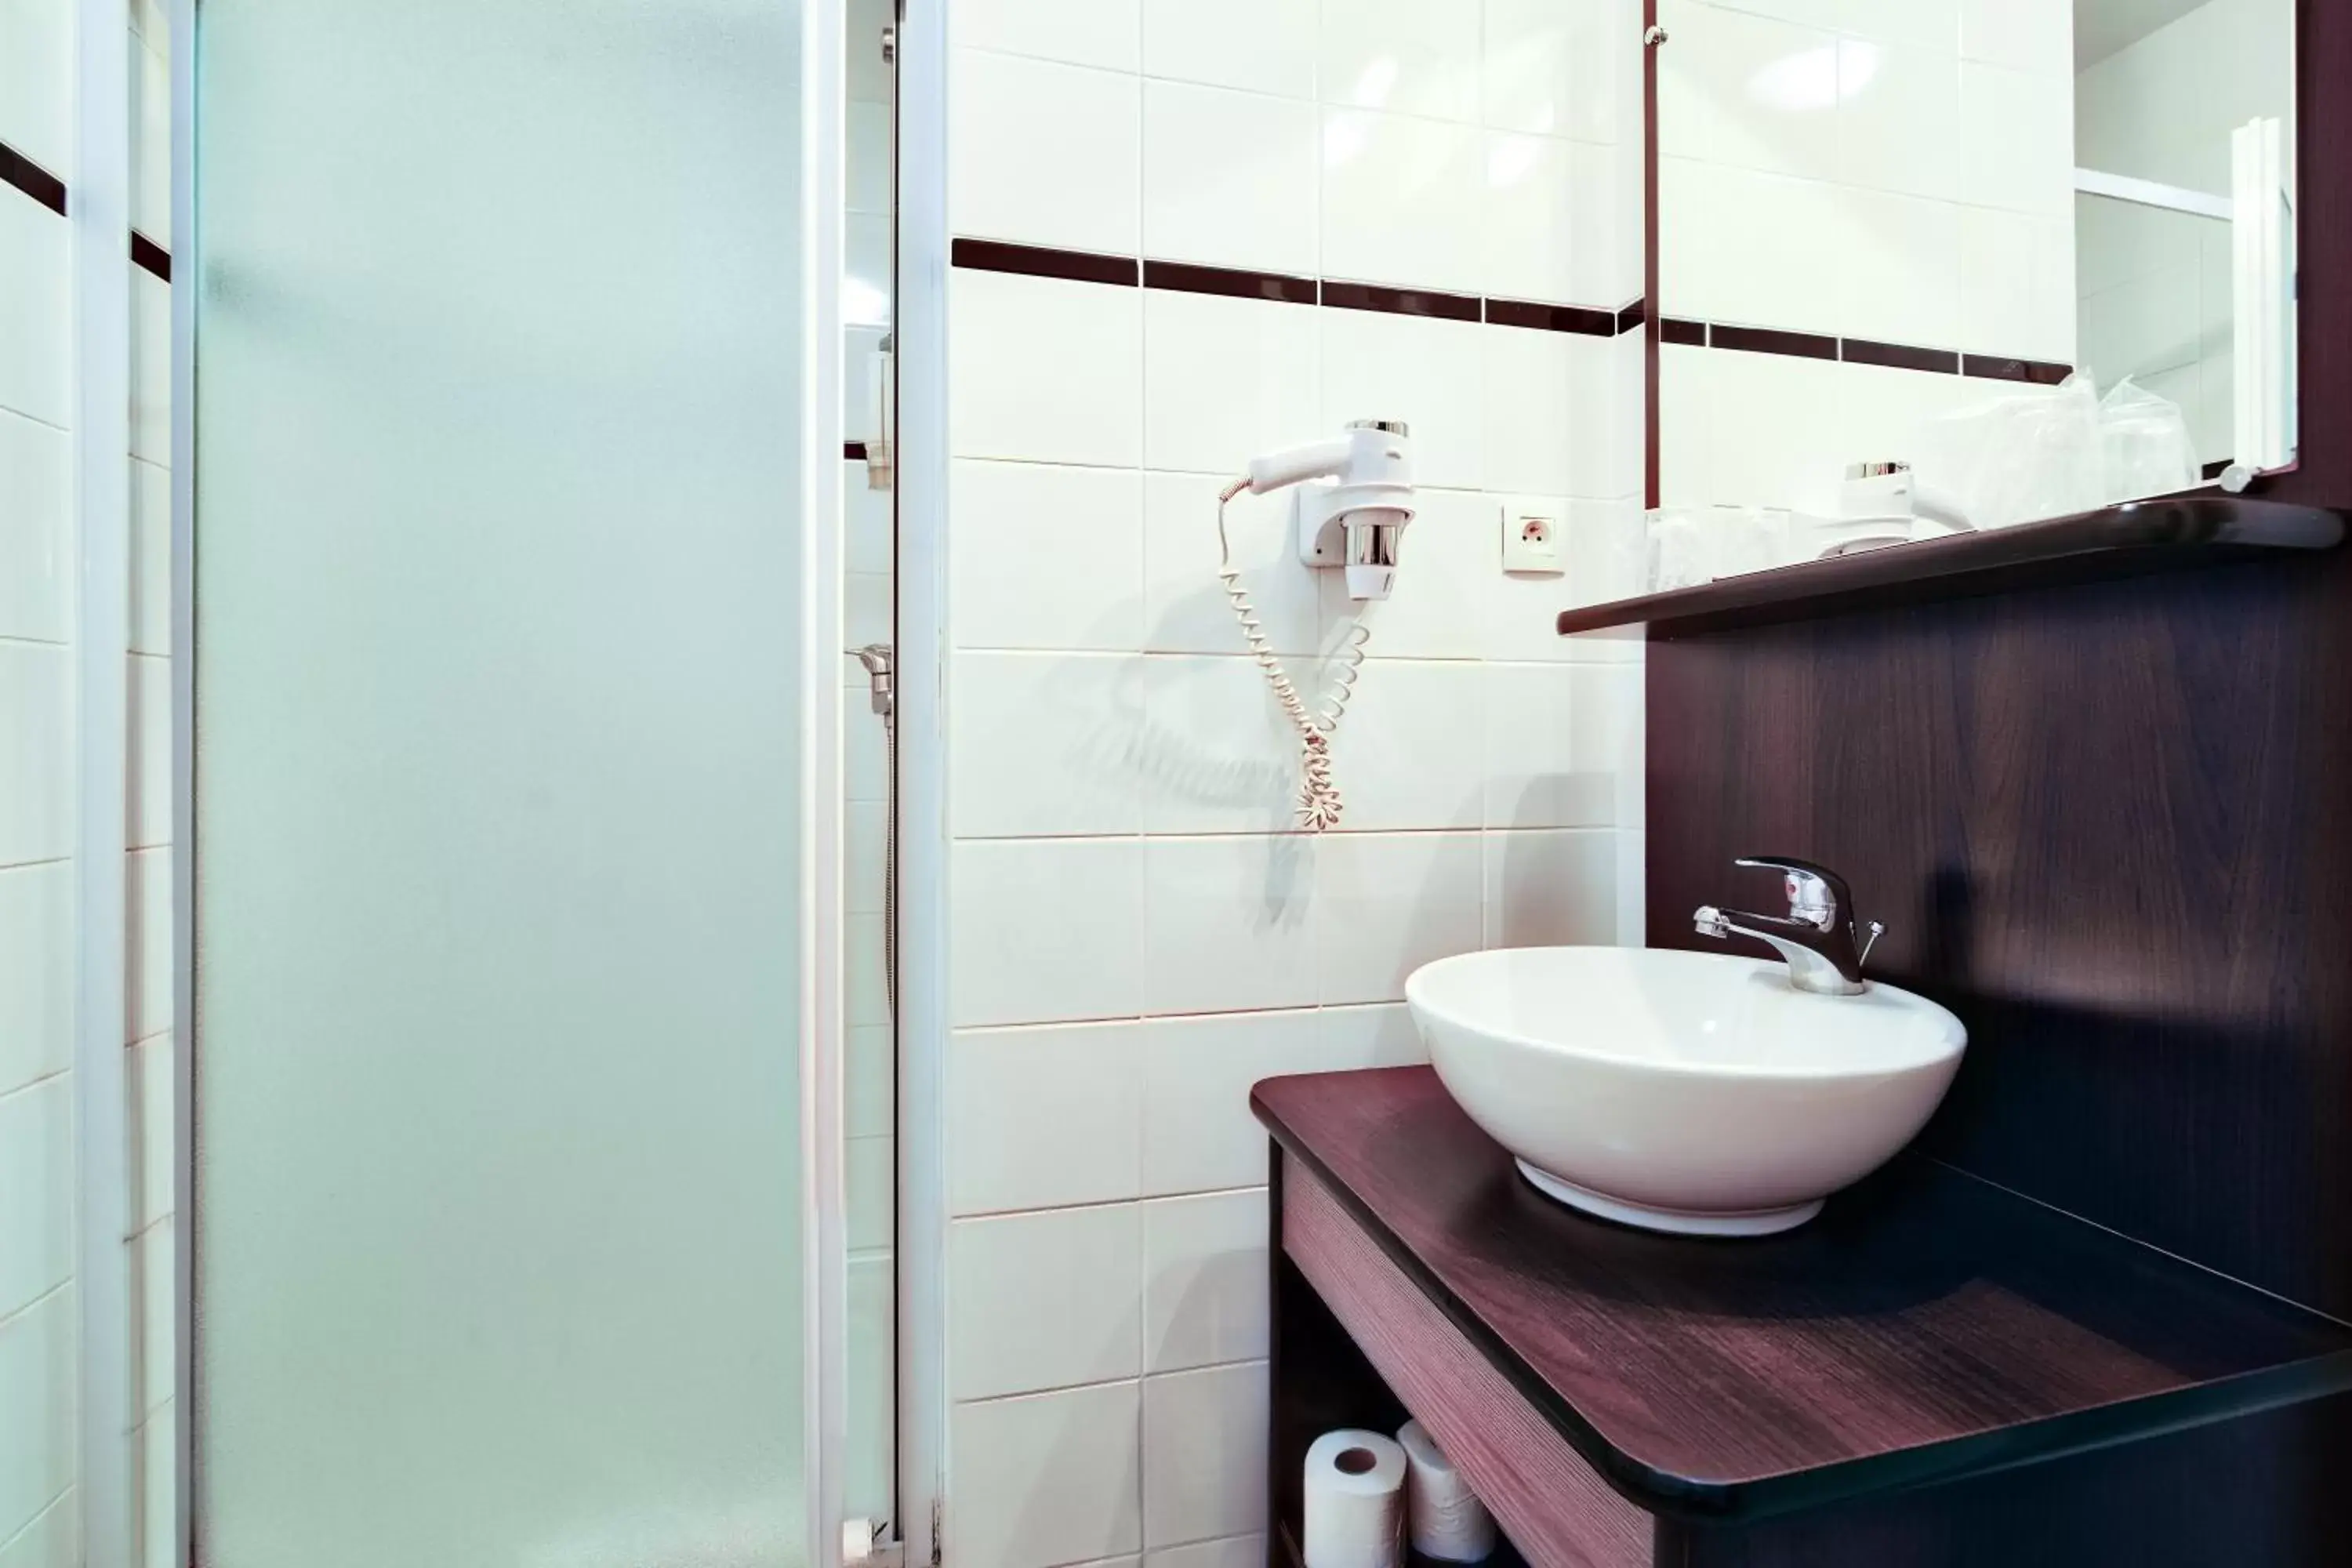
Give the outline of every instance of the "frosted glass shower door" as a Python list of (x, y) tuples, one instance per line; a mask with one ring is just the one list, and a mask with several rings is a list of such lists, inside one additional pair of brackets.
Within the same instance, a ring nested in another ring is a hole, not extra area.
[(401, 0), (395, 5), (201, 0), (195, 66), (195, 885), (194, 1515), (206, 1568), (796, 1568), (809, 1559), (804, 1374), (803, 924), (807, 560), (800, 8), (796, 0)]

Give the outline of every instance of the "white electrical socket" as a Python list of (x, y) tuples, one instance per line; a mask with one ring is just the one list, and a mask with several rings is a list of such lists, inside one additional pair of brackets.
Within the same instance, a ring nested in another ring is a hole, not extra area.
[(1550, 510), (1507, 504), (1502, 512), (1502, 569), (1507, 573), (1560, 574), (1566, 570), (1559, 517)]

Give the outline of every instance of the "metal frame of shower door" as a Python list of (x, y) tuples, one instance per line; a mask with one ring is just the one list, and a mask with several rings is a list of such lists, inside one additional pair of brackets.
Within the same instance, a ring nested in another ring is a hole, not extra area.
[(75, 79), (78, 152), (68, 201), (73, 276), (72, 338), (76, 379), (72, 437), (78, 568), (74, 637), (77, 812), (72, 874), (77, 884), (74, 1079), (79, 1425), (77, 1508), (89, 1568), (131, 1568), (137, 1542), (135, 1468), (132, 1291), (130, 1275), (131, 1132), (127, 1102), (128, 812), (131, 322), (130, 22), (118, 0), (78, 0)]
[(898, 665), (899, 895), (897, 1096), (897, 1432), (898, 1509), (907, 1562), (914, 1565), (942, 1563), (947, 1468), (945, 1264), (947, 1218), (944, 1136), (945, 1069), (949, 1031), (947, 948), (950, 864), (946, 783), (950, 608), (947, 586), (948, 462), (947, 409), (949, 233), (947, 211), (948, 63), (947, 0), (902, 0), (898, 42), (894, 336), (898, 405), (896, 626)]
[[(804, 0), (801, 13), (803, 331), (800, 518), (801, 735), (800, 1018), (804, 1486), (810, 1568), (841, 1568), (846, 1430), (846, 1221), (843, 1104), (844, 1033), (839, 910), (843, 886), (843, 689), (836, 658), (842, 637), (843, 493), (840, 475), (842, 359), (839, 295), (843, 255), (845, 68), (844, 0)], [(196, 1061), (201, 1047), (196, 1000), (196, 700), (198, 567), (195, 535), (197, 284), (202, 276), (194, 185), (198, 0), (170, 0), (173, 242), (173, 898), (175, 1207), (183, 1220), (175, 1263), (175, 1563), (194, 1568), (194, 1431), (199, 1394), (194, 1327), (198, 1244)], [(97, 14), (104, 0), (81, 0), (85, 13)], [(119, 11), (107, 14), (118, 35), (125, 28)], [(122, 872), (119, 854), (112, 872), (119, 895)], [(119, 63), (112, 77), (119, 89), (127, 79)], [(115, 468), (127, 470), (127, 440)], [(93, 1552), (91, 1568), (114, 1568)]]

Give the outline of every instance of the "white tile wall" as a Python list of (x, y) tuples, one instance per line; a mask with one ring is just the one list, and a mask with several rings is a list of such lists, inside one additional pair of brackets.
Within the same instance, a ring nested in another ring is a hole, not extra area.
[[(950, 1046), (950, 1550), (1013, 1568), (1145, 1558), (1177, 1568), (1262, 1560), (1266, 1142), (1246, 1102), (1261, 1078), (1424, 1060), (1402, 998), (1404, 975), (1426, 959), (1507, 941), (1639, 941), (1641, 668), (1622, 645), (1562, 642), (1549, 624), (1563, 605), (1619, 595), (1639, 553), (1640, 345), (1526, 329), (959, 270), (950, 283), (953, 1034)], [(988, 214), (988, 237), (1476, 294), (1613, 306), (1639, 291), (1638, 8), (1625, 0), (1141, 2), (1045, 27), (1059, 6), (982, 5), (961, 26), (957, 215)], [(1335, 758), (1349, 812), (1340, 832), (1312, 839), (1288, 830), (1298, 750), (1243, 646), (1217, 578), (1216, 489), (1251, 457), (1370, 416), (1410, 422), (1423, 494), (1394, 599), (1367, 609), (1297, 563), (1287, 498), (1243, 499), (1228, 513), (1231, 550), (1275, 650), (1310, 693), (1360, 624), (1370, 637)], [(1090, 150), (1081, 161), (1097, 211), (1083, 214), (1054, 163), (1014, 160), (1038, 101), (1072, 101), (1077, 75), (1088, 103), (1136, 105), (1139, 239), (1108, 244), (1129, 185)], [(1570, 545), (1564, 575), (1506, 578), (1498, 548), (1506, 510), (1556, 517)], [(1024, 72), (1038, 89), (1015, 111), (1001, 85)], [(1139, 22), (1139, 74), (1122, 65), (1129, 17)]]
[[(75, 952), (73, 833), (77, 807), (74, 625), (79, 521), (73, 509), (71, 225), (16, 192), (0, 188), (0, 1563), (10, 1568), (63, 1568), (79, 1554), (74, 1498), (75, 1183), (72, 971)], [(131, 545), (128, 838), (136, 852), (124, 870), (132, 900), (128, 1077), (133, 1211), (130, 1248), (138, 1364), (133, 1407), (102, 1416), (142, 1432), (144, 1502), (140, 1526), (149, 1562), (168, 1560), (171, 1536), (146, 1524), (172, 1515), (169, 1425), (172, 1207), (169, 886), (171, 803), (169, 446), (169, 288), (124, 261), (132, 306), (131, 515), (96, 524), (127, 529)], [(0, 139), (73, 184), (73, 9), (68, 0), (0, 0)], [(169, 39), (160, 6), (131, 5), (131, 222), (153, 240), (170, 244)]]
[[(1671, 41), (1661, 53), (1661, 289), (1669, 315), (1996, 355), (2076, 362), (2073, 226), (2066, 213), (2074, 160), (2072, 37), (2066, 7), (2021, 0), (1907, 0), (1900, 5), (1813, 0), (1663, 0)], [(1854, 460), (1918, 458), (1923, 424), (1996, 390), (1984, 382), (1874, 367), (1669, 347), (1661, 359), (1664, 501), (1670, 505), (1769, 505), (1834, 515), (1843, 468)]]

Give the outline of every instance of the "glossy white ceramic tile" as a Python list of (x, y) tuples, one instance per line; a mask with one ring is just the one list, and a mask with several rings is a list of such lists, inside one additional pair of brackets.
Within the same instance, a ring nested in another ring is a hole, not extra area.
[(890, 1133), (895, 1126), (895, 1049), (891, 1028), (886, 1024), (861, 1024), (846, 1030), (844, 1129), (849, 1137), (879, 1136)]
[(71, 1075), (62, 1073), (0, 1098), (0, 1321), (7, 1318), (63, 1284), (74, 1270), (76, 1171), (74, 1157), (74, 1108)]
[(1474, 489), (1483, 485), (1486, 437), (1483, 424), (1483, 332), (1500, 330), (1456, 321), (1325, 308), (1316, 312), (1322, 341), (1323, 428), (1335, 430), (1352, 419), (1402, 419), (1412, 427), (1416, 482), (1428, 487)]
[(43, 865), (0, 870), (0, 1095), (8, 1093), (68, 1068), (72, 1060), (74, 1003), (74, 879), (70, 862), (57, 861)]
[(1477, 664), (1374, 658), (1360, 669), (1352, 701), (1331, 746), (1335, 776), (1345, 797), (1342, 833), (1480, 826), (1483, 816), (1480, 766), (1484, 687)]
[(76, 1300), (73, 1288), (67, 1284), (13, 1317), (0, 1321), (0, 1412), (6, 1412), (5, 1441), (0, 1441), (0, 1540), (38, 1517), (72, 1482), (75, 1471)]
[(1960, 208), (1950, 203), (1851, 188), (1836, 193), (1843, 221), (1839, 231), (1845, 298), (1840, 316), (1840, 335), (1906, 344), (1960, 346)]
[(846, 1138), (844, 1143), (845, 1214), (845, 1233), (851, 1255), (877, 1253), (891, 1247), (894, 1233), (895, 1140), (889, 1136)]
[(961, 647), (1133, 651), (1142, 646), (1142, 568), (1144, 545), (1141, 480), (1135, 471), (965, 459), (951, 466), (950, 588), (954, 639)]
[(1423, 1064), (1428, 1060), (1427, 1051), (1406, 1005), (1399, 1003), (1349, 1006), (1328, 1006), (1319, 1010), (1318, 1070), (1334, 1071)]
[(1156, 1200), (1142, 1204), (1144, 1291), (1143, 1363), (1146, 1372), (1173, 1371), (1265, 1357), (1268, 1353), (1267, 1285), (1268, 1212), (1265, 1189), (1252, 1189)]
[[(1193, 834), (1272, 833), (1291, 828), (1297, 792), (1299, 743), (1295, 731), (1282, 714), (1258, 666), (1244, 657), (1168, 657), (1146, 659), (1146, 717), (1133, 744), (1132, 761), (1141, 775), (1146, 827), (1150, 832)], [(1307, 659), (1286, 660), (1294, 683), (1310, 682), (1314, 667)]]
[(1315, 870), (1320, 846), (1306, 836), (1262, 834), (1238, 837), (1159, 837), (1146, 842), (1145, 1010), (1151, 1014), (1182, 1015), (1307, 1005), (1316, 1000), (1313, 922)]
[(1140, 1187), (1144, 1056), (1144, 1026), (1129, 1023), (958, 1032), (949, 1047), (949, 1199), (953, 1214), (971, 1215), (1103, 1203), (1135, 1197)]
[(1144, 1024), (1143, 1193), (1150, 1197), (1260, 1186), (1266, 1181), (1266, 1134), (1246, 1107), (1249, 1089), (1259, 1079), (1321, 1069), (1330, 1049), (1317, 1010), (1159, 1019)]
[(1140, 235), (1140, 83), (1131, 75), (969, 49), (957, 58), (957, 92), (950, 97), (950, 226), (958, 234), (1114, 254), (1136, 255)]
[[(1616, 216), (1612, 205), (1612, 153), (1609, 149), (1567, 140), (1515, 132), (1490, 132), (1486, 135), (1483, 174), (1486, 239), (1479, 281), (1481, 292), (1502, 298), (1612, 307), (1622, 302), (1622, 282), (1600, 263), (1608, 259), (1607, 226)], [(1589, 251), (1594, 261), (1579, 268)]]
[(1661, 0), (1659, 18), (1670, 39), (1659, 57), (1659, 143), (1662, 155), (1698, 158), (1733, 166), (1802, 178), (1834, 179), (1838, 166), (1839, 51), (1835, 34), (1771, 17), (1706, 5), (1702, 0)]
[(1133, 468), (1141, 451), (1141, 289), (957, 268), (951, 272), (950, 289), (954, 340), (949, 372), (950, 441), (954, 456)]
[(1318, 118), (1313, 105), (1301, 101), (1183, 82), (1146, 81), (1143, 90), (1143, 253), (1152, 258), (1312, 276), (1318, 265)]
[(37, 1516), (0, 1544), (0, 1568), (81, 1568), (83, 1559), (79, 1542), (79, 1496), (69, 1489)]
[(1447, 120), (1470, 121), (1478, 118), (1481, 42), (1480, 8), (1438, 0), (1323, 0), (1319, 77), (1321, 97), (1328, 103)]
[(1267, 1365), (1261, 1361), (1145, 1378), (1142, 1394), (1145, 1542), (1154, 1548), (1237, 1534), (1265, 1520), (1265, 1447), (1268, 1425)]
[(72, 384), (70, 371), (70, 223), (11, 187), (0, 187), (0, 406), (60, 428), (68, 426)]
[(1140, 1369), (1142, 1219), (1138, 1205), (1121, 1205), (957, 1220), (951, 1226), (950, 1245), (949, 1363), (953, 1398), (970, 1400), (1136, 1377)]
[(0, 868), (58, 858), (71, 852), (74, 803), (72, 784), (73, 731), (72, 654), (66, 647), (0, 641)]
[(180, 1558), (176, 1546), (175, 1522), (177, 1510), (176, 1438), (173, 1401), (168, 1401), (131, 1436), (134, 1446), (134, 1486), (137, 1491), (136, 1546), (142, 1568), (178, 1568)]
[(128, 846), (142, 848), (170, 843), (173, 836), (172, 669), (169, 659), (132, 654), (128, 658), (130, 722), (127, 763)]
[(168, 466), (171, 460), (172, 324), (170, 287), (142, 268), (131, 267), (131, 353), (130, 449), (132, 456), (153, 464)]
[(1567, 829), (1489, 834), (1485, 840), (1486, 945), (1493, 947), (1612, 944), (1617, 942), (1619, 910), (1615, 884), (1619, 839), (1612, 830)]
[(1961, 200), (2054, 218), (2073, 211), (2073, 98), (2067, 80), (1966, 59), (1960, 66)]
[(1839, 44), (1840, 109), (1838, 131), (1842, 156), (1835, 176), (1849, 184), (1945, 201), (1956, 199), (1959, 187), (1960, 141), (1958, 110), (1959, 65), (1951, 48), (1848, 37)]
[(126, 1044), (170, 1029), (173, 1024), (172, 850), (166, 847), (132, 852), (127, 858), (126, 921)]
[(1959, 0), (1961, 48), (1966, 58), (2059, 79), (2071, 79), (2074, 73), (2073, 6), (2051, 4), (2049, 0)]
[(950, 13), (951, 40), (959, 45), (1133, 72), (1139, 64), (1141, 24), (1139, 0), (961, 0)]
[(1841, 189), (1834, 184), (1673, 158), (1661, 164), (1661, 285), (1667, 313), (1712, 321), (1836, 334), (1840, 331), (1842, 260), (1837, 241), (1843, 213)]
[(952, 854), (952, 1011), (957, 1026), (1114, 1017), (1139, 1014), (1141, 994), (1142, 845), (1138, 839), (961, 841)]
[(163, 49), (134, 34), (130, 49), (131, 170), (131, 223), (132, 228), (167, 249), (172, 245), (171, 207), (171, 113), (169, 66)]
[(132, 1046), (127, 1049), (128, 1139), (131, 1159), (132, 1226), (142, 1230), (172, 1212), (174, 1204), (173, 1119), (173, 1075), (175, 1056), (173, 1035), (163, 1033)]
[(1575, 356), (1593, 353), (1597, 341), (1574, 334), (1488, 326), (1482, 333), (1483, 390), (1486, 442), (1486, 487), (1495, 490), (1567, 494), (1590, 488), (1579, 482), (1575, 462), (1577, 416), (1601, 415), (1598, 407), (1578, 408), (1571, 404)]
[(1491, 494), (1423, 488), (1416, 496), (1420, 510), (1406, 532), (1399, 574), (1389, 600), (1368, 603), (1350, 600), (1341, 574), (1320, 574), (1328, 646), (1338, 647), (1348, 626), (1360, 623), (1370, 632), (1364, 647), (1372, 658), (1472, 659), (1481, 655), (1483, 601), (1487, 580), (1499, 571), (1499, 508)]
[(1040, 1565), (1084, 1563), (1136, 1552), (1141, 1545), (1140, 1386), (1131, 1381), (1028, 1396), (957, 1405), (950, 1415), (949, 1468), (954, 1479), (956, 1550), (959, 1562), (971, 1568), (1036, 1568)]
[(1151, 468), (1234, 476), (1255, 455), (1320, 438), (1320, 344), (1315, 308), (1300, 304), (1149, 289), (1144, 300), (1144, 381), (1145, 465)]
[(1562, 638), (1556, 634), (1556, 617), (1562, 609), (1626, 595), (1639, 580), (1644, 545), (1639, 500), (1597, 500), (1579, 498), (1506, 497), (1508, 510), (1535, 510), (1564, 519), (1568, 570), (1563, 577), (1496, 574), (1486, 579), (1482, 651), (1486, 658), (1520, 663), (1606, 662), (1638, 656), (1639, 644), (1600, 637)]
[(1399, 1000), (1411, 970), (1434, 959), (1479, 946), (1479, 835), (1473, 833), (1328, 835), (1319, 847), (1317, 893), (1317, 966), (1320, 999), (1327, 1004)]
[[(1143, 647), (1152, 652), (1241, 656), (1249, 650), (1219, 577), (1218, 495), (1223, 484), (1217, 477), (1149, 473), (1143, 479), (1143, 560), (1147, 623)], [(1321, 631), (1318, 575), (1302, 569), (1297, 553), (1294, 493), (1238, 497), (1225, 508), (1225, 537), (1268, 648), (1280, 655), (1305, 657), (1318, 650)]]
[(1267, 1561), (1265, 1538), (1261, 1533), (1186, 1544), (1148, 1552), (1142, 1559), (1145, 1568), (1258, 1568)]
[(131, 562), (130, 646), (133, 652), (159, 655), (171, 653), (171, 477), (168, 469), (136, 458), (131, 462)]
[(955, 658), (950, 740), (957, 763), (950, 780), (950, 829), (961, 838), (1104, 836), (1140, 832), (1142, 825), (1141, 795), (1130, 741), (1142, 719), (1141, 665), (1132, 655), (969, 652)]
[(1490, 827), (1540, 827), (1606, 825), (1612, 795), (1602, 780), (1579, 767), (1575, 745), (1575, 699), (1587, 668), (1564, 664), (1496, 664), (1484, 666), (1480, 674), (1486, 685), (1486, 736), (1482, 757), (1486, 824)]
[(1709, 501), (1717, 504), (1785, 507), (1827, 517), (1837, 513), (1843, 465), (1864, 455), (1841, 456), (1847, 447), (1837, 418), (1842, 364), (1762, 353), (1712, 350), (1706, 369), (1710, 392), (1709, 427), (1713, 433)]
[(142, 1231), (128, 1243), (131, 1293), (134, 1307), (135, 1334), (132, 1349), (131, 1392), (138, 1420), (151, 1416), (173, 1397), (175, 1380), (176, 1320), (174, 1303), (175, 1225), (169, 1215)]
[(1143, 0), (1143, 72), (1150, 77), (1202, 82), (1297, 99), (1312, 99), (1316, 93), (1318, 0)]
[[(0, 7), (0, 141), (58, 177), (69, 180), (74, 172), (75, 127), (73, 109), (75, 6), (70, 0), (10, 0)], [(9, 189), (2, 193), (12, 202), (24, 199)]]
[(1322, 271), (1327, 277), (1470, 293), (1479, 293), (1486, 265), (1481, 237), (1486, 135), (1470, 125), (1360, 109), (1328, 110), (1322, 122)]
[(1486, 0), (1484, 16), (1482, 117), (1490, 127), (1540, 135), (1566, 135), (1596, 143), (1617, 140), (1621, 54), (1630, 58), (1639, 29), (1639, 12), (1622, 0)]
[(0, 411), (0, 492), (9, 499), (0, 512), (0, 637), (63, 643), (70, 637), (74, 601), (71, 438), (66, 432)]
[[(848, 1387), (854, 1391), (884, 1391), (894, 1387), (897, 1342), (894, 1261), (887, 1254), (851, 1258), (846, 1267), (845, 1293), (848, 1320)], [(880, 1393), (871, 1396), (856, 1393), (848, 1402), (846, 1426), (845, 1508), (853, 1517), (887, 1518), (895, 1510), (897, 1495), (896, 1405)]]

